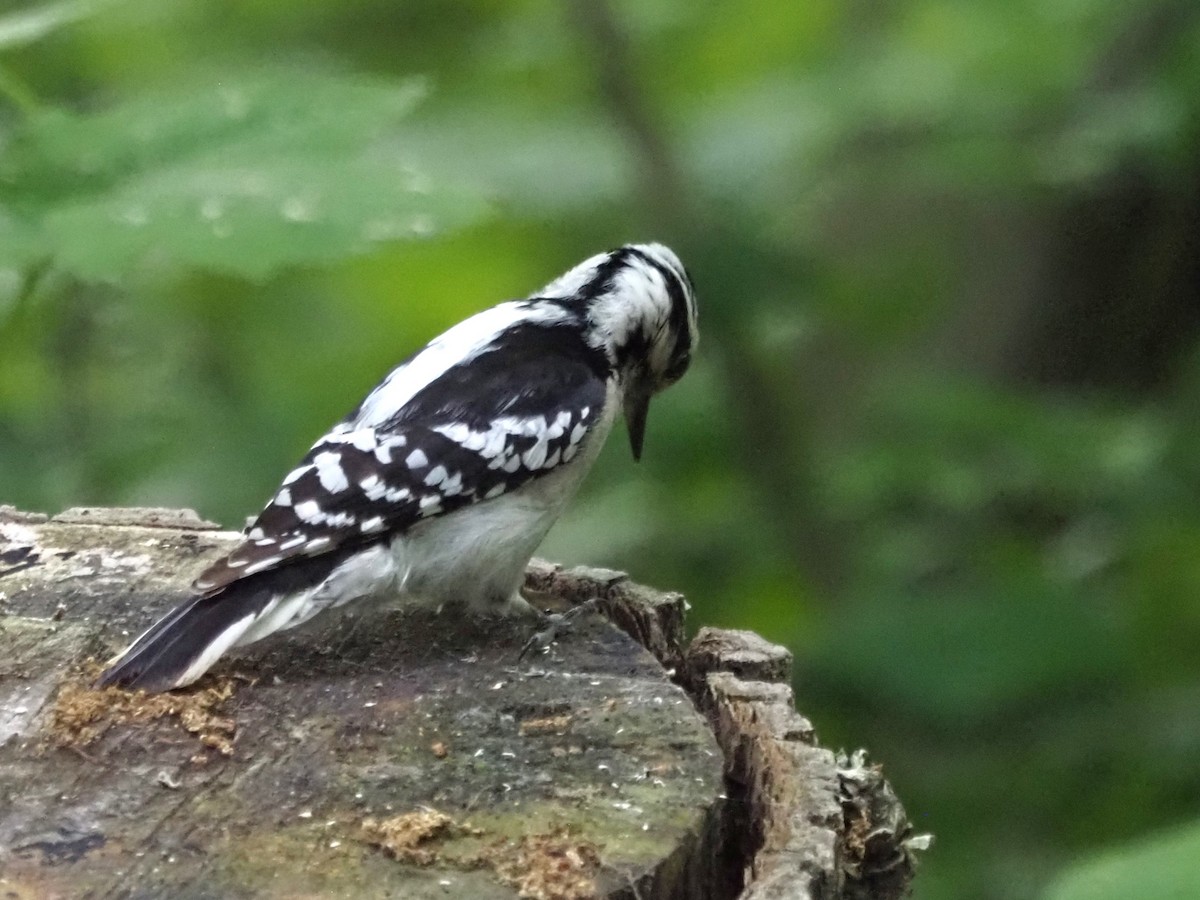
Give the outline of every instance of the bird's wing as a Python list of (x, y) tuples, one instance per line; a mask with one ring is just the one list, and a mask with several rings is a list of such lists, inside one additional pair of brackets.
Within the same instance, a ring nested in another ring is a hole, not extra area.
[(606, 383), (594, 368), (574, 354), (537, 353), (521, 355), (489, 353), (450, 369), (384, 421), (364, 425), (349, 419), (315, 444), (297, 467), (289, 473), (270, 502), (246, 531), (243, 541), (195, 579), (193, 589), (211, 596), (241, 578), (273, 569), (301, 557), (310, 557), (368, 542), (405, 529), (422, 520), (493, 499), (570, 461), (604, 414)]

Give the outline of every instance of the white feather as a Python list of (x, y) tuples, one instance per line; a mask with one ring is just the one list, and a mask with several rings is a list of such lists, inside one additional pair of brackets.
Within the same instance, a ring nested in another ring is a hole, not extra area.
[(544, 287), (536, 296), (547, 298), (565, 299), (574, 296), (586, 285), (595, 278), (600, 265), (607, 259), (609, 254), (601, 253), (589, 258), (576, 266)]
[(255, 615), (247, 615), (231, 624), (206, 645), (203, 651), (174, 683), (173, 687), (181, 687), (193, 682), (201, 676), (228, 650), (239, 643), (245, 632), (255, 622)]
[(511, 301), (483, 311), (454, 326), (429, 344), (411, 360), (395, 369), (364, 400), (353, 423), (354, 428), (376, 427), (385, 422), (422, 390), (454, 366), (471, 360), (486, 348), (505, 329), (518, 322), (550, 322), (564, 320), (566, 313), (556, 308), (531, 308), (523, 301)]

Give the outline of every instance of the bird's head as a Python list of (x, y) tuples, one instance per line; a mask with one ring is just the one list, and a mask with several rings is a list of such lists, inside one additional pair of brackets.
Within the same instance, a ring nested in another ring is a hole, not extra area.
[(538, 296), (569, 301), (585, 318), (588, 344), (603, 352), (618, 381), (634, 459), (640, 459), (650, 398), (676, 381), (686, 372), (698, 341), (697, 310), (693, 286), (688, 273), (674, 252), (659, 243), (626, 245), (588, 259), (548, 285)]

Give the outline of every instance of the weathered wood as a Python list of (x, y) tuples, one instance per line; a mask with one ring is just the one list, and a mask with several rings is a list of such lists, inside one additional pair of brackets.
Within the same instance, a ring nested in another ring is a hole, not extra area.
[(723, 826), (730, 837), (725, 851), (746, 868), (741, 900), (897, 900), (907, 894), (915, 869), (914, 852), (928, 848), (932, 838), (914, 834), (899, 802), (877, 767), (868, 767), (864, 750), (846, 758), (818, 746), (812, 724), (795, 710), (791, 685), (792, 658), (788, 651), (749, 632), (702, 628), (688, 649), (683, 669), (697, 703), (709, 713), (726, 761), (726, 779), (730, 798)]
[[(603, 615), (585, 614), (551, 650), (518, 664), (525, 625), (428, 612), (380, 610), (284, 634), (223, 663), (192, 691), (152, 696), (86, 688), (94, 666), (182, 596), (188, 579), (235, 539), (186, 511), (72, 510), (51, 519), (0, 507), (0, 889), (15, 897), (612, 897), (702, 900), (743, 897), (884, 897), (864, 877), (864, 838), (876, 859), (886, 858), (884, 837), (865, 828), (887, 784), (853, 782), (857, 805), (872, 812), (849, 814), (846, 783), (832, 755), (816, 746), (806, 722), (792, 711), (787, 652), (744, 633), (704, 630), (684, 652), (682, 596), (649, 591), (616, 572), (531, 565), (527, 588), (551, 605), (591, 602)], [(902, 891), (912, 874), (907, 855), (888, 871)], [(887, 833), (907, 838), (901, 811)]]

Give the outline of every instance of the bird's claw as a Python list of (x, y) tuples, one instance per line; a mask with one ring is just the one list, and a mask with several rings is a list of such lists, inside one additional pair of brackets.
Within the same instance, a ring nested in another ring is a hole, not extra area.
[(563, 631), (569, 630), (571, 622), (583, 612), (595, 609), (597, 602), (596, 598), (592, 598), (575, 606), (563, 613), (543, 613), (541, 623), (543, 627), (532, 635), (523, 646), (518, 657), (518, 661), (523, 660), (527, 654), (534, 650), (541, 650), (549, 647)]

